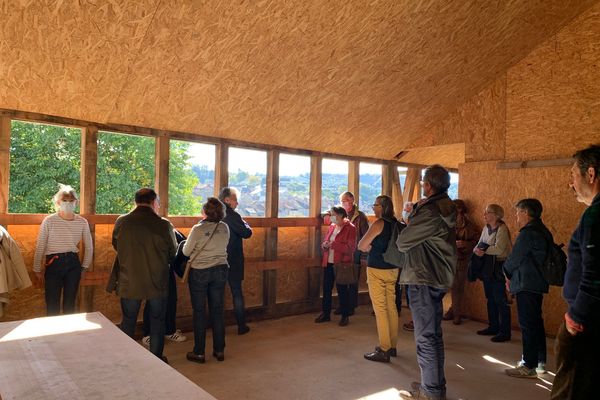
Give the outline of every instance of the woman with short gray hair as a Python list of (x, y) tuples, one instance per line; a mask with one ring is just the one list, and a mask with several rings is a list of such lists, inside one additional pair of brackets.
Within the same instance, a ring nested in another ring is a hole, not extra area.
[(512, 245), (508, 228), (502, 219), (504, 215), (504, 209), (498, 204), (487, 204), (484, 214), (485, 225), (477, 245), (473, 251), (474, 255), (483, 258), (483, 264), (482, 279), (487, 302), (488, 322), (489, 326), (484, 329), (477, 331), (477, 335), (490, 335), (492, 342), (503, 342), (511, 339), (511, 316), (505, 289), (505, 279), (502, 269), (502, 265), (510, 253)]

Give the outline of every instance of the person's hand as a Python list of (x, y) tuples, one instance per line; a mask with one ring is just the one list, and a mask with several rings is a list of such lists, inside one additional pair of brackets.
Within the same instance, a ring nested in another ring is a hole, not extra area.
[(322, 243), (322, 247), (324, 250), (328, 250), (330, 247), (330, 243), (329, 241), (325, 241)]
[(567, 322), (565, 325), (565, 326), (570, 335), (574, 336), (578, 334), (578, 331), (577, 331), (571, 327), (570, 326)]
[(465, 241), (461, 240), (457, 240), (456, 243), (457, 248), (461, 249), (465, 248)]
[(44, 273), (40, 271), (35, 271), (35, 272), (36, 277), (38, 281), (42, 286), (44, 283)]
[(80, 282), (83, 282), (85, 279), (87, 270), (86, 269), (82, 269), (81, 275)]
[(506, 292), (507, 290), (510, 294), (510, 280), (508, 279), (505, 280), (505, 284)]
[(482, 257), (485, 253), (482, 249), (478, 248), (475, 248), (474, 253), (478, 256)]

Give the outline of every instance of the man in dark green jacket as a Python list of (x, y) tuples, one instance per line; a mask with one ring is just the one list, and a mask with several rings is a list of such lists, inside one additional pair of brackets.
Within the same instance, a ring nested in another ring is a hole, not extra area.
[(157, 214), (159, 203), (156, 192), (149, 188), (142, 188), (136, 192), (135, 197), (136, 208), (128, 214), (119, 217), (115, 224), (112, 237), (112, 244), (117, 253), (119, 269), (117, 294), (121, 297), (122, 319), (121, 328), (130, 338), (134, 335), (137, 318), (142, 300), (145, 300), (150, 308), (150, 351), (158, 357), (166, 361), (162, 354), (164, 345), (166, 302), (167, 302), (169, 264), (174, 257), (176, 250), (176, 242), (172, 224)]
[(444, 348), (441, 324), (443, 313), (442, 299), (452, 284), (457, 261), (456, 246), (456, 220), (455, 205), (446, 193), (450, 185), (450, 177), (448, 171), (440, 165), (434, 165), (425, 169), (422, 185), (425, 197), (415, 205), (409, 217), (409, 223), (399, 235), (396, 243), (400, 252), (404, 253), (404, 261), (399, 283), (408, 285), (408, 295), (414, 323), (414, 334), (417, 347), (417, 357), (421, 372), (421, 384), (410, 392), (400, 391), (401, 399), (433, 399), (438, 400), (446, 398), (446, 382), (444, 372)]

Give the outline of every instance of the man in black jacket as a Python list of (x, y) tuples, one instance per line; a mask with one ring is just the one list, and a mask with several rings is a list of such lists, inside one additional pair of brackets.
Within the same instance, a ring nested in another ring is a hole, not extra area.
[(219, 194), (219, 198), (226, 206), (226, 215), (223, 221), (228, 225), (230, 233), (229, 242), (227, 248), (229, 269), (228, 280), (232, 295), (235, 315), (238, 327), (238, 334), (241, 335), (248, 333), (251, 329), (246, 325), (245, 314), (245, 308), (242, 287), (242, 282), (244, 278), (244, 266), (243, 239), (247, 239), (251, 237), (253, 231), (250, 227), (235, 210), (238, 204), (238, 192), (236, 188), (226, 187), (221, 189)]
[(557, 370), (552, 389), (551, 400), (595, 398), (596, 386), (600, 378), (600, 369), (597, 364), (600, 357), (600, 180), (600, 145), (594, 145), (574, 153), (575, 162), (571, 170), (571, 179), (569, 184), (579, 201), (588, 206), (582, 216), (569, 244), (567, 269), (564, 281), (563, 296), (568, 304), (568, 308), (558, 332), (555, 347)]

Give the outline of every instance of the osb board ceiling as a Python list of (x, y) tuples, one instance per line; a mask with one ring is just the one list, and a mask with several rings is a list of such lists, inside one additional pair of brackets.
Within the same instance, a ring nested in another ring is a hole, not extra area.
[(465, 162), (465, 143), (457, 143), (459, 144), (443, 145), (411, 149), (402, 154), (397, 160), (404, 163), (409, 163), (425, 165), (440, 164), (446, 167), (457, 169), (459, 165)]
[(95, 2), (45, 1), (0, 2), (0, 108), (23, 110), (106, 123), (118, 123), (198, 133), (262, 143), (389, 159), (422, 134), (425, 128), (479, 92), (485, 85), (598, 0), (538, 0), (441, 2), (433, 0), (396, 0), (368, 2), (351, 0), (293, 2), (276, 0), (228, 2), (100, 0)]

